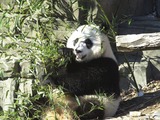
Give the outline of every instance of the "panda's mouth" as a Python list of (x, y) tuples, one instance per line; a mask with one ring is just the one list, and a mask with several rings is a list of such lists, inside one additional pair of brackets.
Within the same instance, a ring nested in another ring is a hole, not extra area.
[(79, 62), (79, 60), (83, 60), (86, 56), (87, 55), (76, 55), (76, 58)]

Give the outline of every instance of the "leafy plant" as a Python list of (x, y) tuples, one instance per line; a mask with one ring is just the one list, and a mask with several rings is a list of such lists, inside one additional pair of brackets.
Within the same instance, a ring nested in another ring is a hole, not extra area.
[[(63, 31), (71, 30), (75, 26), (80, 23), (73, 23), (78, 21), (76, 17), (74, 16), (72, 6), (78, 0), (69, 0), (69, 3), (62, 0), (16, 0), (12, 3), (10, 3), (5, 6), (0, 5), (0, 10), (1, 14), (0, 19), (0, 39), (1, 37), (0, 44), (1, 44), (0, 51), (0, 56), (9, 56), (8, 61), (12, 60), (13, 56), (17, 57), (21, 56), (18, 61), (18, 65), (22, 60), (27, 60), (31, 62), (30, 72), (34, 78), (32, 88), (33, 93), (29, 94), (22, 91), (19, 88), (21, 77), (19, 73), (15, 78), (16, 83), (15, 90), (15, 96), (14, 103), (12, 106), (11, 110), (7, 111), (1, 111), (0, 115), (0, 119), (13, 120), (26, 120), (41, 119), (41, 113), (44, 109), (48, 105), (54, 108), (52, 93), (52, 89), (51, 86), (45, 85), (46, 86), (41, 85), (39, 74), (40, 72), (44, 71), (45, 74), (56, 74), (56, 70), (60, 69), (65, 66), (66, 59), (62, 58), (58, 51), (59, 48), (64, 46), (67, 38), (60, 34), (62, 37), (62, 39), (57, 39), (57, 34), (55, 31), (63, 27)], [(106, 21), (110, 26), (111, 34), (115, 37), (115, 33), (113, 24), (109, 22), (106, 16), (103, 16), (104, 21)], [(3, 75), (4, 71), (0, 70), (0, 78), (3, 79)], [(43, 70), (37, 70), (39, 65)], [(88, 24), (92, 23), (94, 21), (88, 21)], [(72, 22), (67, 22), (64, 20), (69, 20)], [(93, 109), (98, 106), (93, 106), (92, 109)]]

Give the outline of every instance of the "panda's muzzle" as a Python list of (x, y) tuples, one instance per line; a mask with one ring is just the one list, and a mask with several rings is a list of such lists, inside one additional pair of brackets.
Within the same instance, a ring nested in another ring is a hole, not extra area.
[(81, 54), (83, 51), (76, 49), (75, 51), (76, 59), (79, 61), (83, 60), (86, 56), (86, 55)]
[(76, 58), (78, 59), (82, 59), (81, 60), (85, 58), (87, 56), (85, 55), (79, 54), (83, 52), (82, 51), (77, 49), (75, 50), (76, 54)]
[(76, 58), (76, 60), (79, 61), (83, 60), (86, 56), (86, 55), (81, 56), (83, 55), (78, 55), (77, 53)]

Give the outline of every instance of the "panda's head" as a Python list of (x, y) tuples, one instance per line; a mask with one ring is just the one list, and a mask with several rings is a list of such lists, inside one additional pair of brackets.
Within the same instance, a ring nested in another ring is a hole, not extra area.
[(73, 52), (76, 57), (76, 61), (80, 62), (84, 62), (89, 61), (96, 58), (103, 57), (107, 57), (111, 58), (117, 62), (116, 58), (115, 57), (111, 48), (109, 40), (107, 36), (108, 35), (103, 34), (99, 28), (98, 26), (92, 25), (83, 25), (79, 27), (72, 33), (67, 42), (67, 48), (69, 48), (73, 49)]
[(101, 33), (99, 29), (99, 27), (92, 25), (84, 25), (80, 26), (77, 30), (75, 30), (69, 38), (67, 42), (67, 48), (72, 48), (73, 50), (73, 52), (76, 57), (76, 61), (80, 62), (87, 61), (97, 58), (101, 57), (104, 52), (102, 45), (103, 43), (101, 42), (103, 42), (101, 37), (102, 37)]

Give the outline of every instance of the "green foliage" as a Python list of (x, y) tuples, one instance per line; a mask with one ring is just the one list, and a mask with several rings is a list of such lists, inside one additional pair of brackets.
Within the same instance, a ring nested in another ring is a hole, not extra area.
[[(42, 112), (44, 108), (46, 108), (47, 105), (52, 102), (50, 98), (51, 98), (52, 94), (52, 88), (49, 86), (41, 86), (35, 83), (32, 88), (33, 88), (33, 95), (26, 94), (19, 90), (15, 93), (18, 96), (15, 99), (15, 100), (12, 110), (4, 112), (1, 112), (0, 117), (1, 118), (5, 120), (28, 120), (41, 119)], [(14, 108), (14, 112), (13, 110)]]
[[(17, 81), (16, 84), (14, 104), (12, 106), (11, 110), (7, 111), (2, 111), (1, 109), (0, 115), (0, 119), (7, 120), (27, 120), (40, 119), (42, 112), (48, 105), (52, 106), (53, 101), (51, 95), (52, 97), (52, 87), (47, 85), (45, 86), (40, 85), (40, 82), (35, 72), (37, 64), (46, 67), (45, 65), (52, 67), (57, 67), (63, 64), (63, 60), (57, 60), (60, 56), (57, 51), (60, 47), (64, 46), (64, 41), (57, 42), (56, 37), (54, 32), (54, 28), (58, 26), (58, 23), (53, 16), (53, 18), (51, 18), (53, 11), (52, 5), (52, 1), (38, 0), (17, 0), (12, 4), (8, 4), (7, 10), (4, 6), (0, 6), (1, 15), (0, 18), (0, 41), (1, 45), (0, 50), (0, 56), (9, 56), (11, 57), (15, 55), (8, 53), (9, 49), (12, 53), (16, 49), (18, 54), (22, 57), (20, 60), (26, 59), (27, 60), (31, 60), (32, 63), (31, 70), (35, 78), (33, 83), (32, 88), (33, 93), (31, 94), (25, 93), (19, 89), (19, 84), (20, 80), (19, 76), (16, 76), (15, 81)], [(0, 78), (3, 78), (3, 71), (1, 68), (0, 73)], [(9, 44), (6, 40), (6, 38), (9, 39)], [(8, 96), (7, 92), (5, 96)]]
[[(61, 31), (70, 31), (76, 25), (72, 22), (78, 22), (77, 18), (73, 14), (74, 10), (72, 8), (73, 4), (78, 0), (69, 0), (69, 2), (65, 2), (64, 0), (15, 0), (15, 1), (8, 3), (4, 7), (1, 3), (0, 8), (0, 52), (0, 56), (7, 56), (11, 55), (5, 51), (9, 50), (12, 51), (18, 48), (16, 53), (21, 55), (21, 60), (26, 59), (32, 61), (31, 71), (35, 78), (33, 85), (32, 84), (33, 94), (31, 95), (23, 92), (18, 89), (15, 90), (15, 97), (13, 107), (10, 111), (0, 112), (0, 119), (7, 120), (27, 120), (40, 119), (41, 113), (44, 109), (48, 105), (54, 108), (52, 93), (52, 89), (51, 86), (44, 86), (40, 85), (40, 82), (35, 71), (37, 65), (44, 65), (45, 73), (49, 74), (54, 69), (61, 68), (61, 66), (65, 66), (66, 59), (62, 58), (57, 52), (59, 48), (64, 46), (67, 38), (60, 34), (63, 39), (57, 39), (57, 34), (54, 30), (59, 30), (61, 27), (66, 28)], [(109, 24), (111, 32), (110, 32), (112, 36), (115, 36), (115, 33), (113, 24), (109, 22), (106, 16), (101, 17)], [(2, 69), (0, 69), (0, 78), (3, 78), (3, 74), (4, 74)], [(16, 80), (17, 82), (17, 89), (19, 84), (18, 82), (20, 78), (17, 76)], [(6, 36), (8, 40), (9, 38), (10, 43), (6, 44)], [(88, 25), (94, 21), (87, 21)], [(92, 110), (96, 108), (99, 106), (93, 106)], [(65, 20), (72, 21), (68, 24)], [(11, 54), (13, 56), (15, 54)]]

